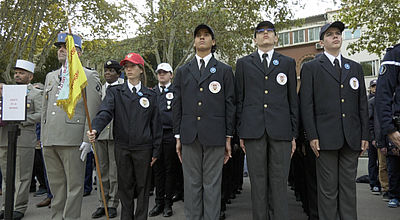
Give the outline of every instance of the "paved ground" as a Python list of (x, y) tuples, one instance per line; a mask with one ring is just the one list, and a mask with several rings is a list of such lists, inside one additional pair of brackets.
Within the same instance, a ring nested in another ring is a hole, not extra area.
[[(371, 195), (368, 184), (357, 184), (358, 212), (358, 220), (400, 220), (400, 208), (391, 209), (387, 207), (387, 203), (382, 201), (381, 196)], [(250, 188), (249, 178), (245, 178), (242, 193), (238, 195), (236, 199), (232, 200), (232, 204), (228, 205), (226, 214), (227, 220), (251, 220), (251, 211)], [(45, 197), (34, 197), (32, 193), (30, 197), (28, 210), (25, 214), (24, 220), (46, 220), (51, 218), (50, 209), (46, 207), (42, 208), (36, 208), (35, 204), (39, 203)], [(96, 191), (93, 191), (90, 196), (84, 197), (82, 211), (82, 220), (87, 220), (91, 219), (91, 215), (96, 209), (98, 204)], [(289, 196), (290, 220), (307, 220), (307, 216), (303, 213), (300, 201), (296, 203), (293, 191), (289, 190)], [(174, 215), (169, 219), (174, 220), (184, 220), (183, 203), (184, 202), (180, 201), (173, 205)], [(367, 158), (360, 158), (359, 161), (358, 172), (357, 176), (359, 176), (367, 174)], [(161, 216), (149, 218), (149, 220), (163, 220), (167, 219)], [(154, 206), (154, 195), (150, 199), (149, 210)], [(115, 219), (119, 219), (120, 209), (118, 209), (118, 217)], [(2, 196), (0, 196), (0, 201), (2, 201)], [(100, 219), (106, 219), (105, 217)]]
[[(400, 220), (400, 208), (394, 209), (387, 208), (386, 203), (382, 201), (380, 196), (372, 195), (369, 190), (369, 186), (366, 184), (357, 184), (358, 210), (359, 220)], [(228, 205), (227, 216), (227, 220), (251, 220), (250, 184), (248, 178), (245, 178), (242, 194), (238, 195), (236, 199), (232, 200), (232, 204)], [(46, 207), (44, 208), (36, 208), (35, 204), (41, 201), (45, 197), (34, 197), (31, 193), (29, 206), (24, 220), (43, 220), (50, 219), (50, 209)], [(95, 190), (91, 195), (83, 198), (82, 217), (83, 220), (90, 219), (91, 213), (96, 210), (97, 202), (97, 198)], [(290, 199), (289, 203), (291, 220), (307, 220), (306, 215), (302, 212), (301, 203), (296, 202), (292, 191), (289, 190)], [(168, 219), (181, 220), (184, 220), (183, 205), (181, 201), (174, 204), (173, 211), (174, 209), (174, 215)], [(149, 220), (156, 220), (167, 219), (163, 217), (159, 216), (157, 217), (149, 218)], [(153, 195), (150, 199), (150, 209), (154, 203), (154, 199)]]

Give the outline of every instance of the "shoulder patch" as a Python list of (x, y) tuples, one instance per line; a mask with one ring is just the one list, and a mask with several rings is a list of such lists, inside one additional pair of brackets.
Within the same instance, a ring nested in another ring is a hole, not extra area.
[(379, 70), (379, 75), (384, 75), (387, 69), (385, 63), (383, 66), (382, 64)]
[(97, 84), (96, 87), (96, 91), (100, 92), (98, 91), (100, 91), (102, 87), (101, 84)]

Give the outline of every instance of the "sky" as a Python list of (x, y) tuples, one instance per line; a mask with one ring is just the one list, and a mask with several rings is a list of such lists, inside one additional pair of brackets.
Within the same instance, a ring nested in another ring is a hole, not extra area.
[[(300, 1), (303, 6), (301, 9), (301, 7), (297, 7), (293, 8), (294, 13), (294, 17), (295, 19), (299, 18), (303, 18), (311, 16), (325, 13), (328, 10), (334, 10), (339, 9), (340, 5), (340, 0), (298, 0), (296, 1)], [(130, 24), (127, 24), (127, 35), (122, 36), (117, 39), (121, 40), (132, 37), (132, 35), (135, 35), (138, 25), (131, 22)], [(133, 3), (140, 8), (144, 8), (145, 2), (145, 0), (137, 0)], [(114, 2), (118, 2), (118, 0), (109, 0), (107, 1)]]

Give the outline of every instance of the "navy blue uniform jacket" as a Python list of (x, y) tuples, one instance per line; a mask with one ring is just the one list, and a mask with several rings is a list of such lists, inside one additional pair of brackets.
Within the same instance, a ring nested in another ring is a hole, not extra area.
[[(159, 119), (159, 114), (157, 98), (157, 94), (153, 91), (147, 88), (142, 85), (140, 92), (133, 94), (126, 82), (123, 84), (112, 86), (107, 89), (106, 95), (102, 102), (98, 113), (92, 122), (94, 131), (95, 129), (98, 135), (110, 121), (114, 119), (113, 124), (114, 128), (113, 133), (116, 147), (120, 147), (135, 150), (135, 149), (140, 150), (152, 148), (153, 150), (153, 157), (158, 158), (162, 135), (162, 126)], [(147, 98), (149, 103), (148, 107), (143, 107), (140, 103), (140, 99), (144, 99)]]
[(170, 142), (174, 142), (175, 140), (173, 133), (173, 129), (172, 110), (172, 103), (175, 98), (174, 86), (172, 85), (165, 89), (163, 93), (161, 93), (159, 88), (157, 84), (153, 89), (157, 94), (158, 96), (158, 100), (160, 119), (162, 124), (163, 132), (163, 142), (167, 143)]
[[(233, 136), (235, 111), (234, 98), (234, 85), (232, 68), (212, 57), (208, 63), (202, 76), (200, 78), (200, 73), (196, 58), (194, 58), (189, 62), (179, 68), (178, 69), (173, 83), (176, 97), (173, 104), (174, 134), (180, 134), (180, 139), (183, 144), (192, 144), (197, 136), (201, 144), (208, 146), (225, 146), (226, 142), (226, 135)], [(215, 85), (215, 90), (212, 86)]]
[(387, 52), (384, 57), (380, 70), (380, 74), (377, 83), (377, 88), (375, 101), (376, 105), (376, 109), (379, 121), (381, 127), (382, 135), (387, 135), (397, 130), (392, 120), (394, 115), (400, 116), (400, 52), (400, 44), (399, 44), (391, 48), (388, 48)]
[(297, 137), (298, 129), (299, 108), (297, 91), (296, 90), (297, 84), (296, 73), (295, 69), (296, 65), (294, 59), (274, 52), (268, 69), (264, 71), (264, 67), (257, 51), (249, 55), (238, 59), (236, 66), (235, 83), (236, 95), (237, 101), (236, 105), (237, 109), (237, 117), (239, 137), (247, 139), (259, 139), (266, 132), (271, 139), (289, 141)]
[(361, 65), (342, 56), (341, 64), (342, 68), (342, 75), (341, 79), (326, 55), (322, 54), (309, 62), (303, 64), (301, 71), (300, 104), (303, 123), (309, 140), (318, 139), (321, 150), (337, 150), (343, 147), (346, 141), (350, 148), (357, 151), (361, 150), (361, 140), (369, 140), (368, 117), (368, 105), (363, 71)]

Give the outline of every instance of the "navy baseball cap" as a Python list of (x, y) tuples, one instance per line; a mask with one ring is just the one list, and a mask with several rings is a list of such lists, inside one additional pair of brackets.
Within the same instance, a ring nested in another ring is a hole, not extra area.
[(194, 31), (194, 38), (195, 38), (198, 31), (202, 29), (207, 29), (212, 36), (212, 39), (215, 39), (215, 35), (213, 29), (209, 26), (205, 24), (201, 24), (197, 26)]
[(345, 28), (345, 24), (340, 21), (336, 21), (332, 23), (328, 23), (323, 26), (320, 31), (320, 40), (323, 40), (323, 37), (325, 33), (329, 28), (334, 27), (338, 28), (342, 33)]
[(259, 23), (258, 24), (255, 29), (254, 32), (254, 38), (256, 38), (257, 31), (261, 29), (267, 27), (265, 28), (273, 29), (276, 35), (275, 27), (273, 23), (269, 21), (263, 21)]
[(377, 84), (377, 80), (375, 79), (371, 81), (370, 82), (370, 87), (378, 85)]
[[(68, 33), (64, 32), (63, 33), (59, 33), (57, 37), (57, 40), (54, 44), (55, 46), (59, 46), (66, 43), (66, 40), (65, 42)], [(74, 34), (72, 35), (74, 40), (75, 46), (80, 48), (81, 50), (82, 48), (82, 40), (80, 36)]]
[(114, 60), (109, 60), (104, 64), (104, 68), (114, 69), (118, 72), (120, 71), (122, 67), (120, 66), (119, 62), (118, 62)]

